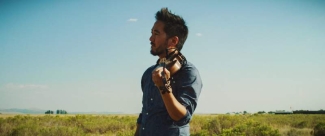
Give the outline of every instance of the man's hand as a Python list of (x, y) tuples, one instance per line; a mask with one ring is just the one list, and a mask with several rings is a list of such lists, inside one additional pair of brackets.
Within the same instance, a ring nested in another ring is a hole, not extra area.
[(152, 75), (152, 79), (155, 85), (155, 86), (160, 87), (160, 86), (164, 86), (164, 84), (162, 80), (163, 76), (162, 72), (164, 72), (164, 74), (166, 81), (169, 80), (170, 76), (170, 72), (165, 68), (161, 67), (156, 68), (154, 71), (153, 69)]

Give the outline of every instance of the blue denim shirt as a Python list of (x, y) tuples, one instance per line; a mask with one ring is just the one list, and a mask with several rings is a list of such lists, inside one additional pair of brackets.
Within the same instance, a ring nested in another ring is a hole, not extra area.
[(142, 103), (143, 105), (142, 110), (136, 122), (141, 125), (139, 131), (140, 136), (186, 136), (190, 135), (189, 127), (189, 123), (196, 108), (197, 104), (198, 98), (200, 94), (202, 86), (202, 82), (198, 71), (192, 63), (188, 62), (183, 65), (181, 69), (170, 78), (172, 88), (172, 92), (176, 99), (185, 107), (187, 111), (186, 115), (182, 119), (178, 121), (174, 121), (169, 115), (163, 101), (159, 90), (154, 84), (152, 80), (152, 72), (158, 65), (150, 66), (144, 73), (142, 77), (141, 84), (143, 95)]

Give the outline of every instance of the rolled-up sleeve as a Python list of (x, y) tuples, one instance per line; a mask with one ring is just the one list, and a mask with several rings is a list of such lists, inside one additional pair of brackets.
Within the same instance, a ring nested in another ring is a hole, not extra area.
[(200, 75), (197, 69), (192, 65), (189, 66), (184, 68), (181, 74), (180, 72), (178, 80), (180, 81), (175, 81), (179, 83), (179, 84), (176, 91), (177, 91), (177, 100), (186, 108), (187, 112), (185, 116), (180, 120), (175, 122), (178, 125), (184, 125), (188, 123), (189, 123), (196, 108), (199, 95), (200, 95), (202, 87), (203, 86), (202, 83)]

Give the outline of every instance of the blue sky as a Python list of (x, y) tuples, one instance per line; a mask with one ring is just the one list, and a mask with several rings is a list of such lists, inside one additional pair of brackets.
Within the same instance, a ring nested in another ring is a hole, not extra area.
[(98, 111), (133, 113), (139, 113), (141, 109), (142, 94), (140, 84), (141, 77), (145, 69), (155, 63), (157, 57), (151, 55), (149, 38), (151, 29), (155, 21), (154, 14), (163, 7), (168, 7), (172, 12), (182, 16), (186, 21), (189, 28), (189, 35), (182, 52), (199, 70), (203, 81), (203, 86), (196, 113), (221, 113), (243, 111), (249, 112), (283, 110), (301, 110), (316, 110), (325, 109), (325, 51), (325, 2), (313, 0), (308, 1), (286, 0), (261, 1), (257, 0), (239, 1), (213, 0), (204, 2), (200, 1), (110, 1), (103, 0), (93, 1), (13, 1), (5, 0), (0, 2), (0, 109), (11, 108), (35, 108), (47, 110), (64, 109), (68, 111)]

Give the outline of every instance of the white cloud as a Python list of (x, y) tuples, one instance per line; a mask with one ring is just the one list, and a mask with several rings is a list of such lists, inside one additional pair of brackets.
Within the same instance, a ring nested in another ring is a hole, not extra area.
[(202, 33), (196, 33), (196, 35), (200, 37), (201, 35), (202, 37)]
[(9, 83), (4, 86), (8, 89), (47, 89), (48, 87), (47, 85), (43, 85), (31, 84), (19, 84)]
[(138, 19), (134, 18), (131, 18), (126, 21), (130, 22), (137, 22)]

